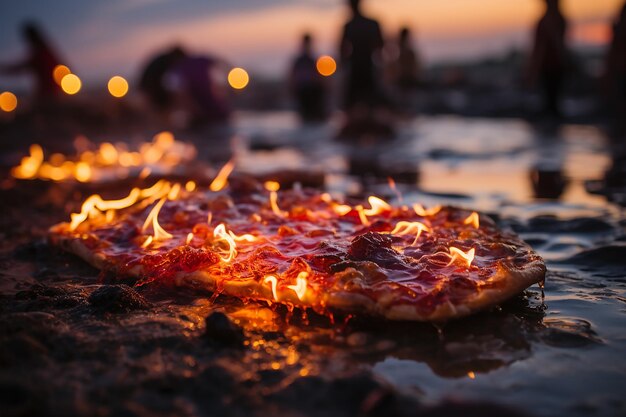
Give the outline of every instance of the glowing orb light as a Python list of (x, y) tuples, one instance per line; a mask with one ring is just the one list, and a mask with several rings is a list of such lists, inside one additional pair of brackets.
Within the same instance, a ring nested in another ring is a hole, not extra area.
[(249, 75), (244, 69), (240, 68), (233, 68), (228, 75), (228, 82), (231, 87), (235, 89), (243, 89), (248, 85), (249, 81)]
[(129, 87), (128, 83), (123, 77), (119, 76), (113, 76), (108, 82), (108, 90), (110, 94), (114, 97), (119, 98), (123, 97), (127, 94)]
[(336, 72), (337, 65), (334, 59), (331, 56), (325, 55), (320, 57), (319, 57), (316, 63), (316, 67), (319, 73), (324, 76), (330, 76)]
[(71, 74), (71, 71), (67, 66), (63, 65), (57, 65), (53, 70), (53, 71), (52, 75), (55, 82), (59, 85), (61, 85), (62, 80), (66, 75)]
[(11, 112), (16, 109), (17, 105), (17, 99), (15, 95), (11, 92), (5, 91), (0, 94), (0, 110), (7, 112)]
[(64, 76), (61, 81), (61, 87), (66, 94), (72, 95), (77, 93), (80, 91), (82, 84), (80, 78), (74, 74), (71, 73)]

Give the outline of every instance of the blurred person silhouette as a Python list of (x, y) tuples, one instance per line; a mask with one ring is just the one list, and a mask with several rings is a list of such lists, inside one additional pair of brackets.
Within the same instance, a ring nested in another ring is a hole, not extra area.
[(413, 47), (411, 39), (411, 32), (409, 28), (403, 27), (400, 31), (398, 39), (397, 51), (397, 55), (390, 65), (390, 76), (395, 92), (397, 104), (400, 105), (402, 110), (409, 111), (415, 107), (415, 94), (419, 81), (419, 75), (420, 65), (418, 55)]
[(383, 37), (379, 23), (375, 20), (364, 16), (361, 11), (361, 0), (348, 0), (352, 13), (351, 18), (344, 26), (340, 44), (340, 53), (341, 61), (346, 68), (344, 103), (345, 108), (349, 110), (359, 103), (371, 106), (379, 103), (382, 98), (380, 84), (380, 76), (377, 62), (381, 62), (381, 53), (383, 46)]
[(174, 100), (174, 94), (168, 86), (168, 77), (172, 74), (174, 69), (178, 64), (186, 55), (185, 51), (179, 46), (175, 46), (150, 58), (142, 71), (139, 86), (141, 90), (146, 96), (151, 105), (159, 112), (167, 112), (173, 106)]
[(48, 100), (54, 97), (61, 92), (60, 86), (54, 81), (53, 72), (56, 66), (62, 64), (55, 50), (38, 25), (33, 22), (25, 22), (21, 28), (24, 39), (28, 46), (28, 55), (24, 60), (14, 63), (0, 66), (0, 72), (6, 74), (12, 74), (31, 73), (35, 79), (35, 95), (39, 102)]
[(190, 116), (191, 126), (199, 126), (227, 121), (231, 112), (228, 97), (226, 90), (215, 82), (215, 74), (220, 69), (229, 67), (225, 62), (215, 57), (200, 55), (188, 55), (179, 61), (174, 71), (181, 84), (181, 91), (185, 100), (186, 108)]
[(626, 2), (625, 2), (613, 26), (613, 36), (607, 56), (606, 67), (605, 71), (608, 89), (614, 104), (618, 133), (622, 135), (626, 133)]
[(560, 117), (561, 113), (559, 103), (565, 74), (568, 65), (567, 51), (565, 37), (567, 23), (560, 9), (560, 0), (545, 0), (546, 9), (544, 14), (537, 23), (534, 38), (534, 44), (530, 61), (528, 78), (532, 84), (539, 83), (544, 97), (544, 113), (554, 117)]
[(326, 104), (326, 97), (327, 95), (325, 83), (322, 76), (318, 71), (316, 65), (316, 57), (313, 52), (312, 47), (312, 36), (308, 33), (303, 35), (300, 53), (296, 57), (292, 63), (290, 75), (290, 88), (297, 102), (297, 106), (300, 117), (305, 121), (312, 121), (325, 119), (327, 115)]

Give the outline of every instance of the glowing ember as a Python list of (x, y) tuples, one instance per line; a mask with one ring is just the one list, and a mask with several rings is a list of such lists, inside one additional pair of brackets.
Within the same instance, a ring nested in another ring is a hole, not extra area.
[(448, 265), (450, 265), (458, 260), (464, 262), (469, 269), (473, 260), (475, 256), (475, 249), (473, 248), (466, 252), (465, 252), (458, 248), (454, 247), (450, 247), (449, 250), (451, 259)]
[(37, 174), (41, 165), (44, 160), (44, 156), (43, 149), (38, 144), (34, 144), (29, 147), (30, 155), (22, 158), (21, 162), (19, 166), (13, 168), (11, 172), (15, 178), (23, 179), (27, 179), (34, 178)]
[(287, 288), (292, 289), (300, 300), (303, 300), (306, 293), (307, 285), (307, 281), (308, 273), (302, 270), (298, 275), (296, 279), (296, 284), (294, 285), (287, 286)]
[(189, 181), (185, 183), (185, 190), (188, 192), (193, 192), (196, 188), (196, 183), (193, 181)]
[(463, 223), (467, 225), (471, 224), (474, 228), (478, 229), (480, 224), (479, 221), (479, 216), (477, 212), (472, 212), (464, 221)]
[(81, 137), (75, 141), (76, 155), (66, 156), (59, 154), (52, 154), (46, 162), (42, 147), (34, 143), (30, 148), (30, 155), (22, 158), (20, 165), (13, 168), (11, 172), (12, 176), (19, 179), (40, 179), (58, 181), (76, 180), (80, 182), (96, 182), (128, 177), (135, 168), (139, 173), (139, 177), (144, 178), (154, 172), (161, 173), (169, 173), (175, 170), (180, 164), (193, 160), (196, 154), (195, 146), (176, 141), (170, 132), (162, 132), (154, 137), (153, 141), (140, 144), (137, 151), (129, 150), (125, 144), (113, 144), (106, 141), (98, 146)]
[(231, 160), (222, 167), (215, 178), (212, 182), (209, 187), (210, 190), (216, 192), (222, 190), (227, 184), (227, 180), (234, 168), (234, 161)]

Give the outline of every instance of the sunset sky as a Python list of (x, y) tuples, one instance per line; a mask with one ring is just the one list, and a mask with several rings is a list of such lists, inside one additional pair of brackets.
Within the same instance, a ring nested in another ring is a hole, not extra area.
[[(0, 63), (9, 62), (23, 56), (24, 46), (19, 35), (19, 23), (28, 18), (40, 22), (72, 69), (86, 80), (102, 80), (116, 73), (135, 79), (138, 70), (150, 54), (177, 41), (193, 52), (219, 54), (236, 65), (243, 66), (254, 73), (272, 77), (280, 76), (284, 72), (304, 30), (314, 33), (317, 52), (334, 54), (341, 26), (348, 14), (342, 0), (108, 0), (4, 1), (0, 7)], [(509, 49), (512, 45), (524, 47), (528, 44), (532, 26), (544, 7), (542, 0), (365, 0), (366, 13), (379, 19), (388, 37), (393, 37), (400, 26), (407, 25), (414, 30), (416, 44), (426, 64), (443, 60), (471, 58)], [(611, 22), (624, 0), (562, 0), (564, 12), (570, 21), (570, 37), (575, 44), (601, 44), (609, 38)], [(6, 85), (9, 79), (1, 77), (0, 85)]]

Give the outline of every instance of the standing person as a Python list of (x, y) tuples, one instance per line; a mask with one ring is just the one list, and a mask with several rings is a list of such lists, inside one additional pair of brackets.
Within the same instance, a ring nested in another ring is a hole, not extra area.
[(28, 56), (23, 60), (14, 64), (4, 65), (0, 67), (0, 72), (7, 74), (14, 74), (28, 72), (34, 76), (35, 80), (35, 93), (36, 97), (40, 102), (53, 98), (61, 91), (59, 85), (54, 81), (53, 72), (55, 67), (61, 63), (56, 52), (41, 30), (35, 23), (27, 22), (22, 27), (22, 34), (28, 46)]
[(415, 103), (414, 96), (419, 80), (419, 72), (420, 68), (418, 56), (413, 47), (411, 39), (411, 33), (409, 28), (405, 27), (401, 29), (398, 40), (398, 53), (397, 57), (391, 64), (390, 73), (393, 85), (395, 89), (397, 102), (403, 110), (411, 110)]
[(623, 135), (626, 131), (626, 4), (625, 2), (613, 27), (613, 37), (607, 57), (606, 70), (606, 77), (610, 87), (610, 94), (614, 95), (617, 121), (619, 125), (617, 127)]
[(344, 102), (345, 107), (349, 110), (358, 104), (372, 105), (381, 99), (380, 76), (376, 61), (381, 61), (381, 53), (383, 46), (383, 38), (379, 23), (375, 20), (364, 16), (361, 12), (360, 0), (349, 0), (352, 16), (349, 21), (345, 24), (340, 44), (340, 52), (341, 60), (347, 69)]
[(301, 50), (298, 56), (294, 60), (291, 68), (290, 79), (290, 86), (297, 102), (298, 111), (302, 119), (306, 121), (315, 120), (323, 120), (326, 116), (326, 96), (325, 85), (321, 75), (316, 68), (316, 57), (313, 52), (312, 47), (312, 39), (311, 35), (307, 33), (302, 38)]
[(539, 21), (536, 28), (533, 49), (530, 64), (530, 79), (532, 83), (540, 82), (544, 98), (544, 111), (551, 116), (557, 117), (561, 116), (559, 101), (561, 94), (564, 76), (567, 68), (567, 50), (565, 40), (565, 36), (567, 25), (566, 21), (560, 9), (559, 0), (546, 0), (546, 11)]

